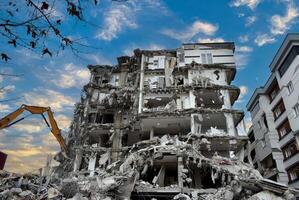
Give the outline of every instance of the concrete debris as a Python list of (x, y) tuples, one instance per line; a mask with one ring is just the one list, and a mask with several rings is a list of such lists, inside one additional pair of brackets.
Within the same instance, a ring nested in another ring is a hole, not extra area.
[[(73, 121), (66, 139), (68, 150), (66, 158), (59, 153), (54, 158), (61, 164), (48, 167), (41, 175), (27, 174), (21, 175), (0, 171), (0, 199), (23, 199), (114, 200), (143, 199), (154, 200), (167, 199), (190, 200), (213, 200), (217, 199), (228, 200), (293, 200), (299, 191), (266, 179), (249, 164), (243, 162), (236, 158), (230, 158), (230, 154), (239, 151), (248, 138), (239, 135), (235, 127), (243, 121), (244, 113), (231, 107), (239, 94), (239, 89), (230, 85), (235, 75), (235, 65), (211, 63), (211, 59), (220, 59), (220, 55), (225, 55), (225, 63), (232, 63), (231, 56), (234, 52), (234, 45), (230, 43), (218, 43), (216, 44), (185, 44), (177, 50), (145, 51), (137, 49), (132, 57), (126, 56), (119, 57), (117, 66), (96, 65), (88, 67), (91, 73), (91, 80), (83, 89), (81, 100), (75, 107)], [(215, 50), (218, 56), (213, 58), (212, 54), (206, 52)]]

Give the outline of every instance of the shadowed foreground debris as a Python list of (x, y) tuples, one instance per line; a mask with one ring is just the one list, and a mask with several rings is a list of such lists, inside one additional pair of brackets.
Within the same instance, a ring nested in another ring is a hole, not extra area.
[(118, 66), (88, 66), (91, 72), (91, 80), (83, 89), (81, 100), (76, 106), (73, 121), (66, 142), (68, 147), (67, 158), (60, 153), (55, 156), (55, 160), (61, 163), (57, 166), (47, 165), (42, 171), (41, 175), (20, 175), (1, 172), (0, 191), (0, 199), (71, 199), (75, 200), (144, 199), (153, 200), (157, 199), (204, 200), (222, 199), (227, 200), (295, 200), (297, 191), (286, 186), (263, 178), (250, 164), (243, 163), (235, 156), (229, 155), (239, 151), (248, 138), (244, 134), (243, 112), (232, 108), (240, 92), (238, 88), (229, 84), (234, 79), (236, 68), (233, 59), (234, 43), (219, 43), (209, 44), (196, 44), (185, 44), (177, 50), (143, 51), (135, 49), (133, 57), (118, 57)]

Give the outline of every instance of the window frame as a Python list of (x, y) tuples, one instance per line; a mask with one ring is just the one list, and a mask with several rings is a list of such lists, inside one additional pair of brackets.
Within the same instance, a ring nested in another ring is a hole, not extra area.
[[(283, 152), (284, 160), (285, 161), (291, 158), (297, 154), (299, 153), (299, 146), (295, 139), (293, 140), (292, 140), (286, 144), (281, 148), (282, 152)], [(295, 144), (296, 146), (296, 151), (292, 154), (289, 156), (286, 155), (286, 151), (288, 148), (289, 147), (294, 144)]]
[[(274, 121), (276, 121), (286, 110), (284, 103), (282, 97), (274, 107), (272, 110), (272, 112), (274, 116)], [(277, 115), (276, 115), (275, 111), (278, 107), (280, 109), (280, 106), (283, 106), (283, 110), (280, 110), (280, 113)]]
[(299, 170), (299, 161), (298, 161), (286, 169), (289, 181), (289, 183), (291, 183), (295, 182), (299, 180), (299, 173), (298, 176), (294, 179), (292, 181), (291, 174), (292, 172), (291, 171), (295, 169), (296, 171), (296, 169)]
[(299, 115), (299, 103), (297, 102), (293, 107), (294, 115), (295, 113), (295, 117), (296, 119)]
[[(287, 118), (281, 122), (276, 128), (277, 131), (279, 136), (279, 140), (280, 140), (287, 136), (292, 130), (290, 126), (290, 124), (288, 118)], [(289, 130), (286, 129), (288, 128), (285, 128), (286, 132), (284, 135), (281, 135), (280, 128), (281, 130), (282, 126), (283, 128), (286, 123), (288, 123)]]

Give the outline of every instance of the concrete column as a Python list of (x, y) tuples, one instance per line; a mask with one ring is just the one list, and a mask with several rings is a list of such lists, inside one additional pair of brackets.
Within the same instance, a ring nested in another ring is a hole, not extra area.
[(231, 102), (229, 94), (229, 91), (227, 90), (220, 90), (220, 92), (223, 97), (223, 101), (224, 105), (223, 103), (223, 108), (230, 109), (231, 109)]
[(230, 113), (224, 113), (226, 119), (227, 131), (228, 135), (231, 136), (237, 136), (236, 128), (234, 124), (233, 115)]
[(178, 167), (177, 165), (178, 173), (178, 187), (183, 188), (183, 177), (182, 179), (183, 175), (183, 167), (184, 169), (183, 162), (183, 158), (180, 156), (178, 156)]
[(112, 142), (112, 162), (114, 162), (118, 160), (119, 159), (119, 155), (121, 151), (122, 145), (122, 130), (119, 128), (121, 128), (122, 120), (122, 113), (116, 112), (115, 111), (114, 120), (114, 136)]
[(154, 135), (154, 128), (152, 127), (150, 131), (150, 139), (153, 139)]
[(190, 89), (189, 94), (190, 108), (196, 108), (196, 99), (194, 94), (192, 90), (191, 91)]
[(88, 170), (90, 171), (90, 176), (93, 176), (94, 174), (96, 162), (96, 154), (93, 155), (92, 154), (89, 160)]
[(277, 177), (277, 181), (281, 183), (288, 184), (289, 179), (288, 178), (287, 172), (285, 170), (283, 159), (284, 159), (283, 154), (280, 152), (272, 152), (273, 158), (274, 159), (276, 163), (276, 167), (278, 171), (279, 172)]
[(191, 133), (196, 134), (201, 134), (201, 126), (202, 126), (201, 122), (203, 121), (202, 114), (193, 114), (195, 113), (191, 114)]
[(143, 103), (143, 96), (144, 80), (144, 67), (145, 57), (146, 56), (142, 55), (141, 60), (140, 78), (139, 94), (139, 98), (138, 113), (142, 113)]
[(284, 159), (283, 154), (280, 152), (272, 152), (273, 158), (274, 159), (276, 163), (276, 167), (278, 171), (279, 172), (277, 177), (277, 181), (281, 183), (288, 184), (288, 176), (286, 171), (285, 170), (283, 159)]
[(74, 167), (73, 171), (75, 172), (79, 170), (80, 170), (80, 168), (82, 160), (82, 150), (80, 149), (76, 149), (76, 154), (74, 162)]

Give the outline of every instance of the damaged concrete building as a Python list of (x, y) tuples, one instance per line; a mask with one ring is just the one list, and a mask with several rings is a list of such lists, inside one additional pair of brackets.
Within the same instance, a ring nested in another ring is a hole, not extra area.
[[(71, 125), (69, 134), (66, 140), (69, 150), (67, 158), (57, 155), (55, 159), (61, 162), (51, 176), (46, 176), (47, 180), (43, 184), (44, 189), (32, 195), (39, 195), (44, 194), (49, 198), (61, 198), (77, 200), (96, 199), (121, 199), (147, 199), (152, 200), (168, 199), (197, 200), (201, 199), (212, 200), (216, 199), (233, 200), (239, 199), (261, 200), (265, 199), (282, 200), (294, 200), (294, 190), (289, 190), (286, 186), (263, 178), (252, 166), (241, 161), (235, 157), (231, 158), (234, 152), (238, 152), (247, 141), (243, 119), (243, 111), (231, 108), (239, 95), (239, 88), (231, 85), (236, 73), (236, 67), (234, 59), (235, 43), (227, 42), (221, 43), (203, 43), (183, 44), (180, 48), (171, 50), (142, 50), (136, 49), (133, 56), (123, 56), (118, 58), (117, 66), (97, 65), (88, 65), (91, 75), (90, 82), (84, 86), (80, 102), (76, 104), (73, 121)], [(0, 197), (3, 192), (10, 193), (0, 188)], [(10, 179), (4, 173), (8, 185)]]
[[(73, 150), (75, 159), (73, 166), (73, 171), (87, 171), (92, 176), (100, 170), (114, 171), (110, 168), (119, 168), (119, 173), (129, 175), (116, 195), (121, 199), (171, 199), (179, 194), (193, 194), (194, 198), (211, 193), (217, 194), (216, 188), (230, 186), (235, 178), (234, 165), (232, 161), (227, 160), (232, 152), (238, 151), (247, 140), (243, 120), (243, 111), (233, 109), (232, 106), (239, 96), (239, 88), (231, 85), (236, 73), (236, 67), (234, 59), (234, 43), (206, 43), (183, 44), (181, 48), (170, 50), (135, 50), (132, 57), (127, 56), (119, 57), (117, 66), (98, 65), (88, 66), (91, 73), (90, 82), (85, 86), (81, 101), (76, 107), (74, 121), (72, 125), (68, 143)], [(116, 179), (109, 176), (100, 180), (102, 185), (112, 185), (116, 183)], [(218, 162), (223, 162), (226, 168), (233, 169), (222, 169)], [(248, 177), (252, 173), (247, 166), (243, 166), (244, 170), (248, 169)], [(236, 187), (241, 187), (238, 182)]]

